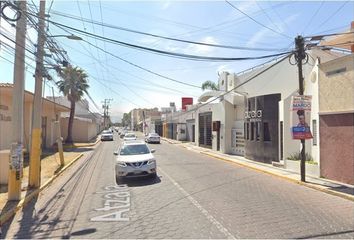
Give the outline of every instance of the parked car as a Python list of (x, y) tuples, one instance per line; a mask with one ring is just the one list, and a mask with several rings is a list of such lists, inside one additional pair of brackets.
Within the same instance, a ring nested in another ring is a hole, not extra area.
[(124, 138), (124, 137), (127, 132), (128, 131), (122, 130), (120, 133), (120, 138)]
[(146, 176), (157, 177), (157, 168), (156, 161), (152, 153), (156, 151), (154, 149), (150, 150), (148, 146), (144, 141), (140, 140), (135, 140), (137, 141), (133, 141), (123, 142), (123, 143), (118, 151), (114, 152), (115, 155), (117, 155), (116, 160), (115, 169), (117, 182), (120, 179), (127, 177), (141, 177)]
[(113, 133), (109, 130), (104, 130), (101, 135), (101, 141), (109, 140), (112, 141), (114, 140), (113, 135)]
[(145, 138), (145, 142), (150, 143), (160, 143), (160, 136), (156, 133), (149, 133)]
[(137, 138), (137, 136), (133, 133), (126, 133), (124, 136), (123, 140), (125, 141), (136, 140)]

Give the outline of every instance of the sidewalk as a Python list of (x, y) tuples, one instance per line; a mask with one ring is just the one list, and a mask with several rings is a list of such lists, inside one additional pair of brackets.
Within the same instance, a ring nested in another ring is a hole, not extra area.
[(58, 152), (50, 154), (46, 156), (42, 156), (41, 163), (41, 187), (38, 189), (28, 189), (28, 180), (29, 168), (28, 166), (23, 169), (23, 177), (21, 185), (21, 201), (8, 201), (7, 199), (8, 195), (7, 190), (7, 186), (2, 185), (0, 189), (0, 226), (6, 222), (9, 219), (19, 210), (23, 207), (30, 201), (34, 198), (45, 188), (62, 173), (84, 155), (83, 151), (84, 152), (91, 150), (92, 149), (87, 147), (96, 145), (99, 141), (99, 137), (98, 140), (94, 142), (89, 145), (85, 144), (80, 145), (80, 147), (76, 146), (77, 145), (70, 147), (73, 149), (64, 151), (64, 160), (65, 164), (64, 167), (60, 167), (60, 160)]
[(243, 157), (234, 155), (226, 154), (214, 151), (210, 149), (199, 147), (190, 142), (183, 142), (165, 138), (160, 138), (163, 140), (171, 144), (175, 144), (179, 146), (183, 147), (189, 150), (193, 151), (213, 157), (221, 160), (226, 161), (246, 167), (258, 171), (268, 174), (312, 188), (330, 194), (344, 198), (349, 200), (354, 201), (354, 186), (347, 184), (334, 181), (322, 178), (318, 178), (309, 176), (306, 176), (306, 182), (301, 182), (299, 174), (280, 167), (277, 167), (272, 165), (249, 160)]

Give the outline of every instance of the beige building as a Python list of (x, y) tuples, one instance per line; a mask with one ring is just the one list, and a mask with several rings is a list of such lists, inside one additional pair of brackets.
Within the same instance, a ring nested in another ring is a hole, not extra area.
[(321, 142), (320, 153), (321, 159), (320, 168), (321, 176), (342, 182), (354, 184), (354, 95), (354, 53), (323, 63), (319, 65), (319, 133), (321, 137)]
[[(0, 151), (10, 149), (11, 142), (12, 128), (12, 115), (13, 85), (6, 83), (0, 83)], [(57, 138), (55, 122), (56, 118), (60, 119), (61, 113), (68, 112), (70, 111), (70, 108), (57, 104), (47, 99), (43, 98), (42, 105), (42, 144), (43, 148), (47, 148), (51, 147), (55, 143)], [(32, 116), (33, 102), (34, 94), (28, 91), (25, 91), (24, 106), (24, 140), (23, 145), (26, 150), (29, 150), (31, 135)]]
[[(75, 108), (75, 116), (73, 125), (72, 136), (74, 142), (88, 142), (99, 134), (104, 128), (103, 123), (103, 117), (98, 113), (94, 113), (90, 111), (88, 100), (84, 99), (76, 103)], [(63, 113), (61, 117), (61, 133), (65, 141), (68, 133), (68, 125), (70, 113)], [(59, 103), (70, 108), (70, 103), (65, 96), (57, 96), (55, 97), (46, 97), (51, 100), (55, 99), (55, 102)]]

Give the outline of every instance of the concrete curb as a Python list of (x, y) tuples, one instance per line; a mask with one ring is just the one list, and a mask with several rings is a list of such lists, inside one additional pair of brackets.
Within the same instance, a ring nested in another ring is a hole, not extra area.
[(349, 194), (338, 192), (322, 187), (320, 187), (314, 184), (306, 182), (302, 182), (299, 180), (294, 179), (286, 176), (269, 171), (252, 166), (225, 158), (218, 156), (208, 152), (199, 152), (202, 154), (210, 156), (215, 158), (221, 160), (235, 164), (260, 172), (274, 176), (294, 183), (323, 192), (329, 194), (346, 199), (352, 201), (354, 201), (354, 196), (353, 196)]
[(93, 143), (89, 143), (78, 146), (75, 146), (75, 144), (71, 145), (64, 145), (63, 148), (64, 149), (78, 148), (87, 147), (91, 147), (97, 145), (100, 141), (100, 139), (97, 139), (99, 140), (95, 140), (97, 141)]
[(73, 159), (70, 163), (65, 166), (57, 173), (56, 173), (48, 180), (38, 189), (32, 191), (26, 196), (22, 199), (21, 199), (17, 205), (6, 212), (0, 217), (0, 226), (4, 224), (6, 222), (12, 217), (21, 209), (26, 206), (26, 204), (32, 200), (35, 196), (39, 195), (39, 193), (49, 185), (60, 175), (73, 164), (85, 154), (81, 153), (78, 156)]
[[(242, 163), (231, 160), (214, 154), (209, 152), (203, 151), (197, 151), (190, 149), (189, 150), (186, 146), (180, 145), (184, 148), (191, 151), (198, 152), (202, 154), (210, 156), (214, 158), (241, 166), (260, 172), (274, 176), (303, 186), (323, 192), (329, 194), (346, 199), (347, 200), (354, 201), (354, 196), (349, 194), (334, 191), (324, 187), (320, 187), (314, 184), (306, 182), (302, 182), (299, 180), (294, 179), (286, 176), (269, 171), (252, 166), (249, 165), (245, 163)], [(175, 144), (175, 143), (171, 141), (164, 138), (161, 139), (171, 144)]]

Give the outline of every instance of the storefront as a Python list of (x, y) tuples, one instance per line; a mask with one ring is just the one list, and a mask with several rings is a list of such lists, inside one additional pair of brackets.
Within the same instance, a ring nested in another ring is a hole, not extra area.
[(271, 163), (274, 161), (278, 162), (279, 158), (278, 153), (279, 149), (278, 116), (279, 113), (278, 104), (281, 98), (281, 94), (272, 94), (270, 95), (266, 95), (254, 97), (247, 100), (247, 105), (245, 113), (244, 134), (245, 132), (245, 157), (260, 162)]

